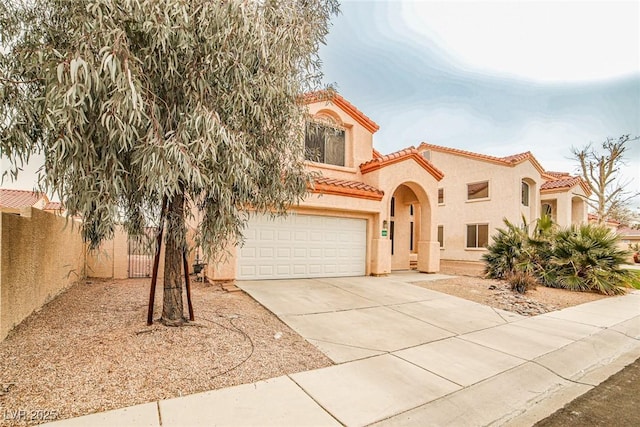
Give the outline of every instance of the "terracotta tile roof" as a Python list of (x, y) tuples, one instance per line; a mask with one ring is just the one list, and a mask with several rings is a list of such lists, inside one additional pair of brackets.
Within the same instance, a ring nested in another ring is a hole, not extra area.
[(379, 130), (379, 125), (377, 124), (340, 95), (336, 93), (332, 93), (325, 91), (319, 91), (313, 92), (304, 95), (303, 102), (307, 103), (320, 102), (325, 101), (333, 104), (340, 108), (348, 114), (366, 129), (370, 132), (374, 133)]
[(398, 162), (410, 159), (413, 159), (439, 181), (444, 177), (444, 174), (429, 161), (425, 159), (415, 147), (411, 146), (411, 147), (392, 153), (379, 157), (375, 158), (360, 165), (360, 169), (363, 174), (371, 172)]
[(575, 176), (571, 176), (570, 174), (562, 172), (547, 172), (542, 176), (547, 180), (541, 185), (540, 189), (541, 193), (556, 192), (570, 189), (578, 185), (582, 188), (587, 196), (591, 195), (591, 190), (585, 181), (581, 177)]
[(372, 156), (373, 159), (378, 159), (382, 157), (382, 154), (378, 151), (375, 149), (373, 149)]
[(638, 229), (634, 229), (627, 227), (622, 227), (617, 230), (618, 234), (623, 237), (640, 237), (640, 230)]
[(504, 157), (500, 158), (503, 160), (509, 163), (520, 163), (524, 161), (533, 157), (532, 153), (529, 151), (526, 152), (517, 154)]
[(384, 197), (384, 192), (372, 186), (361, 182), (323, 177), (315, 178), (314, 184), (312, 188), (312, 192), (317, 193), (339, 195), (376, 200), (380, 200)]
[[(590, 213), (588, 215), (588, 221), (593, 223), (597, 223), (599, 218), (596, 214)], [(614, 226), (619, 226), (621, 222), (611, 219), (606, 219), (605, 222), (606, 224)]]
[(541, 190), (547, 190), (563, 188), (570, 188), (580, 183), (580, 177), (573, 177), (569, 176), (569, 177), (552, 180), (547, 181), (541, 185)]
[(15, 208), (20, 208), (32, 206), (42, 199), (48, 200), (44, 194), (36, 192), (22, 190), (0, 189), (0, 207)]
[(468, 151), (459, 149), (435, 145), (424, 142), (416, 148), (421, 152), (427, 150), (431, 150), (443, 152), (483, 161), (486, 161), (505, 166), (514, 166), (526, 161), (530, 161), (537, 170), (543, 175), (545, 171), (530, 151), (504, 157), (497, 157)]
[(566, 172), (559, 172), (549, 171), (545, 171), (545, 174), (558, 178), (571, 176), (570, 175), (570, 174)]
[(47, 203), (46, 203), (43, 209), (44, 210), (62, 210), (63, 208), (61, 202), (49, 202)]

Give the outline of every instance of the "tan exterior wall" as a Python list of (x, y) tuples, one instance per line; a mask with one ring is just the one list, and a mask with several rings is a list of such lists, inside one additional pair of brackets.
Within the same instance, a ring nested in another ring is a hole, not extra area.
[[(431, 150), (431, 162), (445, 174), (438, 187), (444, 189), (444, 203), (438, 205), (434, 223), (436, 232), (439, 225), (444, 227), (444, 246), (440, 251), (440, 258), (444, 260), (479, 261), (486, 249), (466, 248), (466, 235), (467, 225), (476, 224), (488, 224), (490, 242), (497, 228), (503, 227), (503, 217), (517, 224), (521, 224), (523, 214), (528, 223), (540, 216), (539, 188), (543, 181), (539, 171), (528, 161), (512, 167)], [(467, 200), (467, 184), (475, 183), (489, 181), (489, 198), (476, 200)], [(524, 179), (530, 186), (529, 206), (524, 206), (521, 202), (521, 184)]]
[(117, 227), (113, 239), (103, 242), (99, 248), (93, 251), (87, 251), (87, 270), (86, 268), (87, 277), (98, 278), (106, 278), (123, 279), (128, 278), (128, 234), (122, 229)]
[[(640, 245), (640, 235), (627, 236), (621, 235), (618, 244), (618, 248), (622, 250), (629, 251), (629, 255), (626, 261), (630, 264), (636, 264), (633, 258), (634, 250), (630, 248), (635, 245)], [(639, 263), (635, 265), (640, 265)]]
[(551, 205), (552, 209), (552, 219), (561, 227), (567, 227), (571, 225), (579, 225), (587, 222), (587, 205), (585, 201), (586, 194), (580, 186), (576, 186), (568, 191), (545, 192), (541, 194), (541, 204), (545, 203)]
[(85, 275), (85, 248), (77, 224), (73, 228), (71, 222), (67, 223), (65, 218), (33, 208), (26, 208), (18, 215), (4, 212), (0, 214), (0, 340), (4, 339), (9, 331), (37, 309)]

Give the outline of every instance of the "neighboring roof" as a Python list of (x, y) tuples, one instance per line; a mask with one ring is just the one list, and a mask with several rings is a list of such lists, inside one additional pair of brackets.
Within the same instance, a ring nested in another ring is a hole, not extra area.
[(559, 172), (549, 171), (545, 171), (545, 175), (547, 175), (554, 178), (558, 178), (569, 177), (570, 175), (569, 173), (565, 172)]
[(335, 92), (331, 93), (327, 91), (319, 91), (315, 92), (309, 93), (303, 97), (305, 104), (324, 101), (333, 104), (341, 109), (354, 119), (366, 129), (370, 132), (374, 133), (379, 130), (379, 125), (377, 124), (340, 95)]
[(360, 165), (360, 169), (363, 174), (371, 172), (398, 162), (410, 159), (414, 160), (435, 178), (439, 181), (444, 177), (444, 174), (432, 164), (432, 163), (425, 159), (415, 147), (411, 146), (411, 147), (389, 154), (379, 157), (375, 157), (371, 160)]
[(56, 211), (64, 209), (63, 208), (61, 202), (49, 202), (47, 203), (46, 203), (43, 209), (44, 210), (56, 210)]
[(48, 199), (44, 194), (32, 191), (5, 189), (0, 189), (0, 207), (13, 208), (20, 208), (32, 206), (44, 198), (48, 203)]
[(312, 189), (313, 193), (329, 194), (347, 196), (375, 200), (380, 200), (384, 197), (384, 192), (370, 185), (360, 182), (345, 180), (321, 177), (315, 179)]
[[(588, 216), (588, 221), (591, 222), (597, 222), (599, 217), (598, 216), (598, 215), (591, 213), (589, 213)], [(612, 219), (607, 219), (606, 218), (605, 223), (613, 226), (619, 226), (620, 224), (621, 223), (617, 221)]]
[(427, 150), (432, 150), (456, 155), (482, 161), (490, 162), (499, 165), (512, 167), (529, 160), (533, 165), (542, 175), (545, 171), (530, 151), (504, 157), (498, 157), (476, 153), (464, 150), (436, 145), (423, 142), (416, 148), (420, 151)]
[(627, 227), (622, 227), (617, 230), (618, 234), (623, 237), (635, 237), (640, 238), (640, 230), (638, 229), (634, 229)]

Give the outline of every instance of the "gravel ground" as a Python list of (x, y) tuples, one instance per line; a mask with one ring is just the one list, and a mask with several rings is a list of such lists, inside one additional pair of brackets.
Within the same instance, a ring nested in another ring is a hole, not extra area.
[(422, 287), (456, 296), (477, 302), (482, 304), (528, 316), (532, 316), (600, 299), (607, 296), (589, 292), (573, 292), (565, 290), (540, 286), (521, 295), (510, 290), (509, 285), (502, 281), (465, 276), (460, 276), (449, 279), (420, 282), (414, 284)]
[[(243, 292), (224, 293), (218, 285), (191, 284), (196, 322), (181, 328), (170, 328), (155, 324), (147, 328), (146, 319), (149, 279), (131, 279), (118, 281), (88, 281), (77, 284), (19, 325), (0, 345), (0, 425), (28, 425), (47, 420), (68, 418), (147, 402), (257, 381), (286, 374), (329, 366), (333, 363), (325, 356)], [(159, 318), (161, 293), (159, 289), (155, 314)]]

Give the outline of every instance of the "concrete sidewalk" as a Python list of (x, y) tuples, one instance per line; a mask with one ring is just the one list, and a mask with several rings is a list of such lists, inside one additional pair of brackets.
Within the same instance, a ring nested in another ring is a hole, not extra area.
[(412, 285), (411, 281), (443, 278), (439, 275), (399, 274), (384, 278), (368, 277), (296, 280), (238, 283), (242, 288), (331, 358), (338, 365), (248, 384), (52, 423), (57, 426), (102, 425), (161, 426), (210, 425), (399, 425), (531, 425), (595, 386), (640, 356), (640, 290), (622, 297), (613, 297), (531, 318), (524, 317)]

